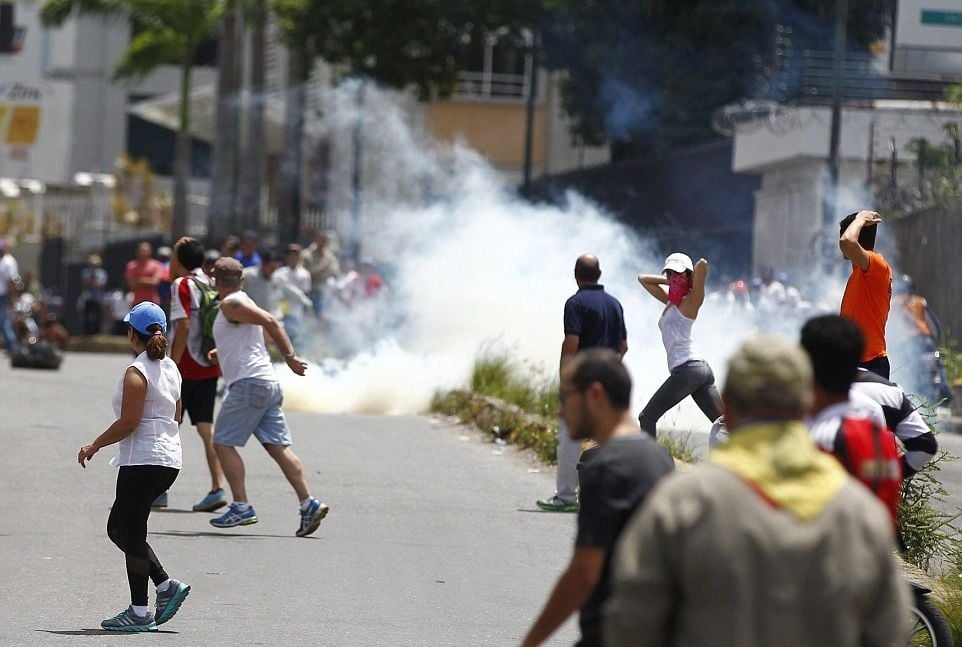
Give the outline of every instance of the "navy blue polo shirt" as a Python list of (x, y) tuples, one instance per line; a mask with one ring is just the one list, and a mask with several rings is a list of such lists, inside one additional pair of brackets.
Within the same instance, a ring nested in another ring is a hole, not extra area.
[(564, 335), (575, 335), (579, 337), (579, 350), (596, 347), (607, 347), (619, 352), (627, 336), (622, 305), (617, 299), (605, 292), (601, 284), (584, 285), (566, 301), (564, 311)]

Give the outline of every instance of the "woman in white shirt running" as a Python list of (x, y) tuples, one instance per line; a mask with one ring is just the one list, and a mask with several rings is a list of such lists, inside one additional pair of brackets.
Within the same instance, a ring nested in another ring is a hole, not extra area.
[[(176, 364), (167, 356), (166, 317), (162, 309), (154, 303), (145, 302), (134, 307), (124, 319), (128, 327), (128, 340), (137, 357), (127, 367), (114, 395), (113, 406), (117, 419), (90, 444), (81, 447), (77, 458), (82, 468), (103, 447), (118, 443), (118, 454), (109, 463), (119, 468), (115, 498), (107, 522), (107, 536), (124, 552), (131, 599), (131, 605), (118, 615), (100, 623), (105, 630), (127, 632), (157, 631), (157, 626), (171, 619), (191, 589), (182, 582), (170, 579), (147, 541), (147, 522), (153, 500), (172, 485), (181, 467), (181, 448), (178, 425), (181, 415), (181, 376)], [(148, 577), (157, 587), (155, 614), (148, 608)]]
[(715, 422), (723, 413), (722, 401), (715, 385), (713, 372), (708, 364), (694, 352), (691, 336), (692, 327), (705, 297), (705, 286), (709, 264), (703, 257), (693, 266), (690, 257), (679, 252), (667, 256), (662, 275), (638, 275), (639, 282), (653, 297), (666, 306), (658, 322), (667, 356), (670, 373), (668, 378), (649, 400), (639, 417), (642, 430), (657, 438), (656, 424), (663, 414), (690, 395), (709, 421)]

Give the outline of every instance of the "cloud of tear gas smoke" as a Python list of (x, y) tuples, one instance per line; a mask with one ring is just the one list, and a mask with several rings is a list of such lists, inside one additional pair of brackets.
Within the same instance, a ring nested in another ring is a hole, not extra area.
[[(556, 376), (563, 331), (563, 303), (577, 289), (572, 275), (575, 258), (589, 251), (599, 255), (605, 289), (620, 299), (625, 308), (629, 349), (625, 361), (634, 379), (632, 410), (637, 413), (669, 374), (657, 323), (662, 307), (637, 284), (636, 274), (660, 272), (665, 254), (680, 250), (698, 259), (698, 248), (654, 249), (596, 205), (573, 193), (563, 206), (532, 205), (518, 198), (512, 186), (474, 152), (462, 146), (426, 145), (410, 132), (410, 114), (398, 107), (397, 97), (368, 86), (362, 113), (365, 145), (362, 255), (375, 256), (389, 286), (383, 298), (346, 308), (330, 296), (330, 328), (314, 335), (315, 361), (306, 378), (285, 378), (288, 405), (304, 410), (388, 414), (425, 413), (434, 392), (467, 386), (473, 361), (485, 348), (506, 349), (538, 379)], [(730, 353), (757, 329), (766, 329), (796, 340), (802, 322), (811, 315), (837, 310), (848, 266), (837, 258), (828, 276), (816, 278), (818, 303), (801, 302), (786, 310), (745, 309), (722, 287), (711, 293), (694, 328), (695, 349), (711, 364), (720, 388)], [(326, 109), (328, 132), (334, 133), (333, 157), (350, 167), (350, 135), (357, 118), (356, 85), (347, 84), (331, 92)], [(659, 427), (707, 431), (709, 424), (689, 399), (663, 417)], [(865, 204), (866, 197), (842, 190), (839, 205), (854, 211)], [(344, 215), (337, 226), (343, 236), (349, 222)]]
[[(556, 375), (563, 333), (562, 316), (564, 301), (577, 290), (572, 272), (577, 256), (588, 251), (600, 256), (603, 284), (625, 307), (630, 350), (625, 360), (635, 379), (633, 407), (637, 412), (669, 373), (657, 323), (661, 308), (636, 282), (637, 273), (660, 272), (666, 250), (654, 250), (594, 204), (572, 193), (563, 207), (528, 204), (517, 197), (513, 188), (474, 152), (460, 146), (430, 150), (414, 139), (393, 97), (368, 86), (364, 114), (365, 150), (364, 236), (362, 253), (376, 256), (384, 268), (389, 290), (383, 303), (349, 310), (333, 308), (331, 331), (317, 342), (347, 359), (322, 361), (311, 369), (306, 379), (286, 379), (287, 402), (298, 408), (319, 411), (403, 414), (425, 412), (434, 391), (466, 386), (473, 361), (484, 347), (504, 348), (539, 377)], [(732, 317), (724, 329), (702, 317), (695, 328), (695, 340), (721, 378), (727, 356), (743, 335)], [(330, 132), (345, 132), (357, 117), (353, 86), (334, 91), (327, 110)], [(691, 424), (707, 431), (709, 425), (696, 410)], [(669, 426), (686, 413), (670, 412), (662, 421)], [(698, 249), (683, 250), (697, 259)], [(430, 191), (411, 190), (429, 185)]]

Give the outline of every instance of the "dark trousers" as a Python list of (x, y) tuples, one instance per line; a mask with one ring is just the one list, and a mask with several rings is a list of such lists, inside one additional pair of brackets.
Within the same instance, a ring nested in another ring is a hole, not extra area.
[(147, 522), (153, 500), (159, 495), (168, 490), (177, 477), (179, 470), (168, 467), (153, 465), (120, 466), (117, 479), (115, 499), (107, 521), (107, 535), (125, 555), (128, 580), (132, 605), (148, 606), (148, 577), (157, 585), (169, 578), (147, 541)]
[(98, 300), (88, 299), (84, 303), (83, 313), (84, 313), (83, 331), (85, 335), (94, 335), (99, 334), (101, 329), (102, 307)]
[(888, 380), (890, 377), (890, 364), (887, 356), (879, 356), (868, 361), (860, 363), (859, 366), (868, 370)]
[(709, 365), (704, 360), (691, 360), (671, 370), (669, 377), (650, 399), (639, 416), (641, 429), (657, 439), (656, 424), (662, 415), (690, 394), (697, 405), (710, 421), (714, 422), (723, 412), (721, 399), (714, 382), (714, 375)]

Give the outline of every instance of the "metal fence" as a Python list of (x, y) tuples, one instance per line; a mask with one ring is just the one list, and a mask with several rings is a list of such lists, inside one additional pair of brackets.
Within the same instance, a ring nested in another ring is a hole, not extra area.
[(944, 333), (957, 340), (962, 339), (962, 292), (957, 287), (957, 277), (962, 275), (962, 255), (958, 254), (962, 246), (962, 211), (949, 211), (934, 208), (916, 212), (885, 224), (895, 232), (898, 254), (895, 265), (912, 278), (917, 290), (928, 302), (940, 319)]

